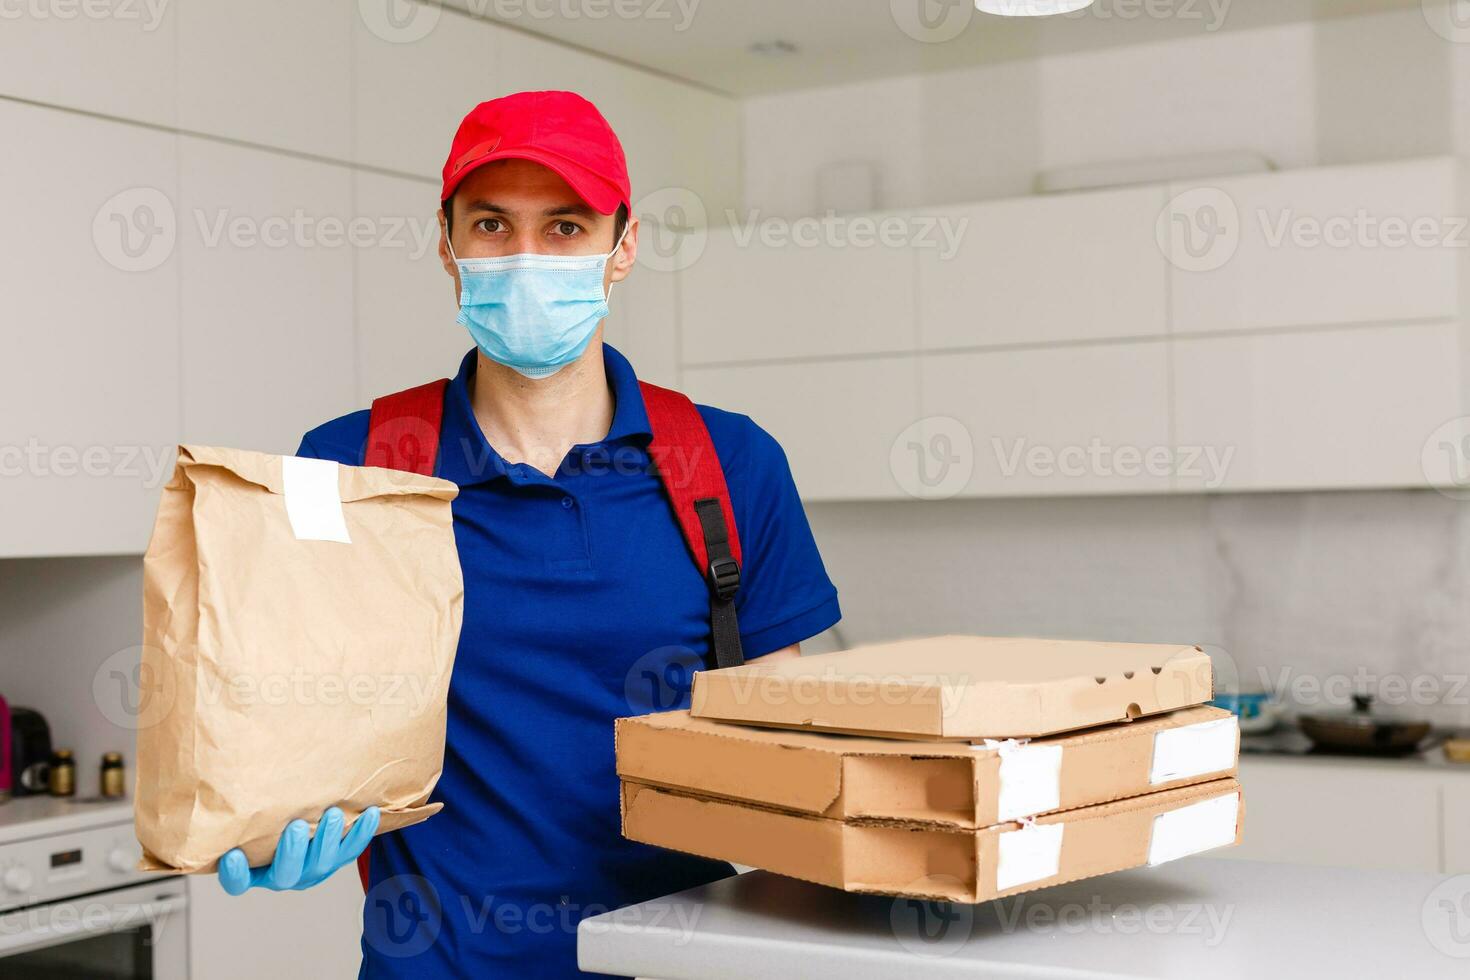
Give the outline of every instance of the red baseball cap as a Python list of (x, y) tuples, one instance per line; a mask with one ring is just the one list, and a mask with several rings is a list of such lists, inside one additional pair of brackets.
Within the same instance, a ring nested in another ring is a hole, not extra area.
[(479, 104), (461, 121), (444, 167), (441, 201), (447, 201), (459, 184), (476, 168), (496, 160), (523, 159), (544, 165), (562, 177), (585, 202), (601, 214), (613, 214), (620, 203), (631, 207), (630, 185), (623, 148), (608, 122), (591, 102), (572, 92), (560, 91), (521, 92)]

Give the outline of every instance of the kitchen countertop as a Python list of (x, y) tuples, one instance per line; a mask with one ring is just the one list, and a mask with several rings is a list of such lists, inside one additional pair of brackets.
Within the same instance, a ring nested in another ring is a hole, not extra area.
[(1451, 730), (1437, 730), (1425, 740), (1426, 748), (1420, 751), (1400, 754), (1356, 753), (1313, 749), (1311, 740), (1293, 725), (1282, 725), (1266, 733), (1242, 733), (1240, 749), (1242, 759), (1297, 759), (1311, 763), (1337, 763), (1360, 769), (1385, 766), (1396, 768), (1440, 769), (1470, 773), (1470, 763), (1458, 762), (1447, 757), (1443, 745), (1445, 739), (1461, 733)]
[(756, 870), (662, 899), (588, 918), (578, 928), (579, 965), (585, 970), (668, 980), (733, 980), (753, 977), (813, 980), (897, 980), (915, 977), (984, 977), (988, 980), (1095, 980), (1315, 976), (1341, 978), (1464, 978), (1470, 974), (1470, 876), (1364, 871), (1196, 858), (1074, 882), (975, 906), (942, 906), (847, 893)]
[(57, 798), (44, 795), (14, 797), (0, 804), (0, 845), (40, 836), (65, 833), (105, 825), (131, 822), (133, 815), (131, 799), (107, 799), (99, 797), (73, 797)]

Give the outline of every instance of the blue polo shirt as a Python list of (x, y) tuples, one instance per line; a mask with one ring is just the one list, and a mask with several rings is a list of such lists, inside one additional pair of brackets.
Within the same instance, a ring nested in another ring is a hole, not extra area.
[[(486, 440), (471, 410), (470, 389), (478, 359), (471, 350), (447, 390), (437, 473), (461, 487), (452, 511), (465, 588), (463, 627), (450, 687), (444, 772), (433, 795), (445, 809), (424, 823), (376, 838), (371, 848), (371, 887), (364, 905), (363, 977), (576, 977), (575, 934), (579, 919), (730, 875), (730, 866), (626, 841), (621, 837), (612, 723), (621, 716), (687, 707), (691, 672), (709, 665), (709, 596), (646, 454), (651, 429), (633, 368), (621, 354), (604, 346), (605, 369), (617, 405), (609, 434), (599, 442), (573, 447), (551, 478), (526, 465), (507, 463)], [(840, 619), (836, 591), (826, 574), (780, 445), (747, 417), (700, 406), (728, 482), (744, 555), (737, 606), (745, 654), (752, 658), (813, 637)], [(362, 461), (370, 413), (360, 410), (307, 433), (298, 454), (356, 465)]]

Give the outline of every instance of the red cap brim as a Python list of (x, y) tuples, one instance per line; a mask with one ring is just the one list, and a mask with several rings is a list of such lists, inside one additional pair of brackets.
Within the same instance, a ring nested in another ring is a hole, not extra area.
[(560, 156), (533, 148), (521, 147), (492, 150), (462, 166), (445, 185), (442, 192), (442, 199), (447, 200), (467, 176), (483, 165), (499, 160), (522, 159), (543, 165), (563, 178), (577, 195), (600, 214), (613, 214), (620, 204), (626, 203), (623, 193), (618, 187), (588, 168)]

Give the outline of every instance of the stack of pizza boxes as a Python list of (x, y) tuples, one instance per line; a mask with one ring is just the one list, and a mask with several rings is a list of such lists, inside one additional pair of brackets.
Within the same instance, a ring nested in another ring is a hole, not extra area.
[(624, 835), (630, 839), (745, 865), (851, 891), (974, 903), (1086, 877), (1165, 862), (1239, 842), (1243, 810), (1237, 775), (1239, 731), (1233, 714), (1202, 705), (1212, 697), (1211, 660), (1199, 648), (1188, 646), (949, 636), (899, 642), (695, 674), (691, 710), (620, 719), (616, 731)]

